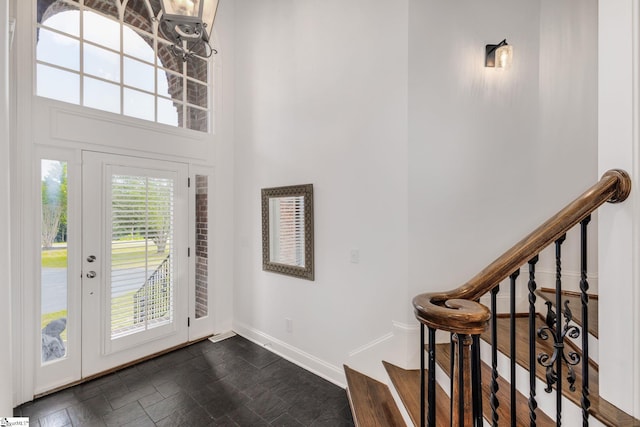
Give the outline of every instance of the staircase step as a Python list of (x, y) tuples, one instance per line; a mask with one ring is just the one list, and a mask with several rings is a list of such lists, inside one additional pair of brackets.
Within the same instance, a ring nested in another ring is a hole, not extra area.
[(348, 367), (344, 364), (344, 369), (347, 381), (347, 390), (355, 426), (366, 427), (392, 427), (407, 426), (403, 418), (388, 387), (384, 384)]
[[(589, 372), (589, 387), (590, 391), (589, 398), (591, 403), (590, 414), (607, 426), (615, 427), (620, 426), (640, 426), (640, 421), (627, 414), (605, 400), (599, 397), (598, 371), (596, 366), (591, 365)], [(529, 334), (528, 317), (516, 317), (516, 363), (529, 371)], [(497, 318), (498, 346), (499, 351), (508, 357), (510, 353), (510, 318)], [(563, 378), (563, 395), (580, 408), (582, 395), (582, 371), (581, 362), (574, 367), (576, 375), (575, 391), (571, 392), (565, 378)], [(552, 336), (548, 341), (537, 337), (536, 342), (536, 356), (543, 352), (551, 356), (554, 350)], [(536, 376), (546, 384), (545, 372), (543, 366), (536, 366)], [(567, 340), (565, 352), (574, 351), (581, 352)], [(546, 325), (540, 317), (536, 317), (536, 330)], [(491, 344), (491, 337), (489, 332), (485, 332), (481, 338)], [(543, 390), (538, 390), (538, 394), (546, 392)], [(566, 365), (563, 374), (566, 378)]]
[[(497, 410), (498, 418), (498, 425), (503, 426), (511, 425), (510, 406), (510, 384), (500, 376), (497, 380), (499, 388), (497, 392), (497, 398), (500, 403)], [(490, 366), (483, 362), (481, 364), (483, 408), (483, 414), (486, 420), (492, 421), (492, 410), (490, 405), (490, 401), (491, 389), (490, 391), (492, 373)], [(528, 399), (517, 391), (516, 396), (516, 426), (525, 427), (530, 425)], [(436, 347), (436, 360), (439, 366), (444, 370), (447, 375), (451, 376), (450, 351), (450, 344), (438, 344)], [(540, 409), (536, 409), (536, 426), (553, 426), (557, 424), (544, 413)]]
[[(415, 426), (420, 426), (420, 370), (406, 370), (385, 361), (382, 362), (391, 380)], [(449, 398), (443, 389), (437, 383), (436, 388), (436, 421), (437, 427), (444, 427), (449, 426), (450, 409), (449, 408)]]
[[(582, 319), (582, 310), (581, 297), (580, 293), (566, 291), (562, 291), (562, 301), (569, 301), (568, 305), (573, 315), (573, 319), (578, 325), (583, 326)], [(589, 325), (588, 329), (590, 334), (597, 338), (598, 338), (598, 295), (593, 294), (589, 294), (588, 313), (589, 321)], [(546, 288), (542, 288), (536, 292), (540, 296), (545, 300), (550, 302), (555, 306), (556, 297), (555, 296), (555, 289)]]

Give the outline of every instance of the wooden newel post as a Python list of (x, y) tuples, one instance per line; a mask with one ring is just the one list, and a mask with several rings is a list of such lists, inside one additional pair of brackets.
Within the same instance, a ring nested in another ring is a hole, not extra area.
[(452, 427), (473, 427), (472, 375), (471, 352), (472, 339), (470, 335), (462, 334), (453, 334), (453, 352), (452, 356), (454, 361), (453, 366), (453, 387), (451, 399), (452, 411)]

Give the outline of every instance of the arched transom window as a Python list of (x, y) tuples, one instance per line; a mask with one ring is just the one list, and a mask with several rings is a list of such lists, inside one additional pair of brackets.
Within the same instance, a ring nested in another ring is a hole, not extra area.
[(207, 59), (197, 55), (185, 62), (172, 53), (171, 45), (157, 29), (161, 8), (158, 0), (37, 0), (37, 95), (101, 110), (161, 123), (205, 132), (209, 130), (210, 105), (209, 98), (209, 64)]

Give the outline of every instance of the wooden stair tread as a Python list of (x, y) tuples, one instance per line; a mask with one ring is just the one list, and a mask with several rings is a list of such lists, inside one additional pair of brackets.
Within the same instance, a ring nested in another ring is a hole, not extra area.
[[(497, 394), (497, 398), (500, 403), (497, 410), (499, 426), (511, 426), (511, 421), (510, 408), (509, 404), (510, 400), (510, 384), (500, 376), (497, 380), (499, 387)], [(483, 407), (483, 415), (490, 423), (492, 419), (492, 410), (490, 404), (490, 392), (492, 374), (490, 366), (481, 361), (481, 367)], [(516, 411), (517, 417), (515, 426), (526, 427), (530, 425), (528, 401), (527, 397), (516, 391)], [(436, 360), (439, 366), (444, 370), (447, 375), (451, 376), (450, 367), (450, 344), (438, 344), (436, 351)], [(536, 409), (536, 425), (541, 426), (555, 426), (555, 422), (539, 409)]]
[[(580, 294), (569, 292), (562, 292), (562, 301), (569, 300), (569, 307), (573, 315), (573, 319), (578, 325), (583, 326), (582, 319), (582, 307)], [(597, 295), (591, 295), (590, 293), (588, 307), (589, 325), (588, 329), (590, 334), (597, 338), (598, 338), (598, 300)], [(555, 307), (555, 289), (543, 288), (535, 292), (545, 300), (551, 302)]]
[(389, 389), (386, 385), (367, 376), (344, 365), (344, 369), (347, 381), (347, 389), (355, 425), (362, 427), (390, 427), (407, 426), (393, 398)]
[[(420, 370), (406, 370), (385, 361), (382, 362), (390, 378), (413, 422), (416, 426), (420, 425)], [(445, 427), (449, 426), (449, 398), (439, 384), (436, 384), (436, 423), (437, 427)]]
[[(603, 399), (599, 398), (598, 373), (597, 367), (592, 365), (589, 371), (589, 387), (590, 391), (589, 398), (591, 402), (590, 413), (604, 424), (610, 426), (640, 426), (640, 422)], [(516, 317), (516, 363), (529, 371), (529, 334), (528, 317)], [(576, 376), (575, 391), (570, 391), (566, 380), (567, 366), (563, 364), (563, 394), (579, 407), (582, 395), (582, 368), (580, 362), (574, 368)], [(497, 318), (498, 344), (499, 351), (508, 357), (510, 353), (509, 327), (510, 323), (510, 318)], [(553, 337), (546, 340), (536, 337), (536, 354), (545, 353), (549, 355), (553, 355)], [(536, 376), (546, 384), (546, 378), (544, 368), (538, 365), (536, 369)], [(545, 326), (544, 320), (536, 316), (536, 330)], [(488, 343), (492, 343), (490, 332), (486, 331), (481, 337)], [(578, 349), (572, 347), (567, 342), (566, 355), (570, 350), (580, 353)], [(544, 389), (536, 390), (538, 394), (545, 393)]]

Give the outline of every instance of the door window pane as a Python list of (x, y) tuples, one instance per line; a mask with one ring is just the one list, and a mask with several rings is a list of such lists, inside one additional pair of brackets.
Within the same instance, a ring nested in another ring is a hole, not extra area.
[(143, 176), (120, 175), (114, 174), (111, 181), (111, 219), (112, 223), (111, 240), (111, 288), (110, 313), (111, 335), (112, 339), (147, 330), (173, 321), (173, 283), (172, 279), (173, 267), (173, 225), (174, 179)]
[(65, 357), (67, 353), (67, 298), (68, 286), (67, 275), (68, 271), (67, 254), (67, 166), (66, 162), (51, 160), (41, 160), (41, 317), (41, 363), (51, 362)]
[(195, 264), (195, 287), (196, 285), (195, 317), (199, 318), (207, 316), (208, 312), (208, 278), (209, 274), (208, 233), (208, 176), (196, 175), (195, 180), (195, 229), (195, 249)]

